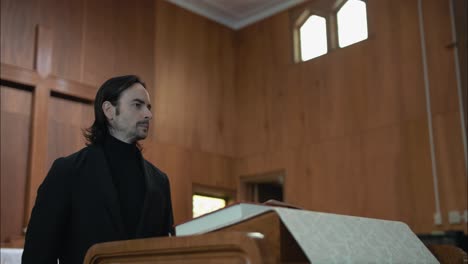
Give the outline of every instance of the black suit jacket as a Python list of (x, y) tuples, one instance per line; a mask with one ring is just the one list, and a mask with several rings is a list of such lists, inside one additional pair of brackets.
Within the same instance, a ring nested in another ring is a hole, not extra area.
[[(117, 192), (112, 180), (103, 149), (98, 146), (89, 146), (65, 158), (58, 158), (53, 164), (46, 178), (39, 188), (27, 231), (22, 261), (23, 264), (56, 264), (58, 258), (61, 264), (82, 263), (87, 250), (94, 244), (102, 242), (121, 240), (127, 239), (120, 211), (120, 206)], [(173, 219), (169, 181), (166, 175), (150, 163), (142, 158), (142, 165), (146, 186), (146, 194), (135, 238), (141, 238), (159, 236), (166, 236), (173, 231)]]

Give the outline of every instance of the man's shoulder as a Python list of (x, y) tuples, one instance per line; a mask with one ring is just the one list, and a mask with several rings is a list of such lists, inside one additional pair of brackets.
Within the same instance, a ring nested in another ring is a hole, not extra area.
[(56, 162), (60, 164), (66, 165), (70, 165), (74, 164), (77, 165), (81, 164), (86, 161), (89, 155), (93, 155), (96, 151), (97, 146), (96, 146), (90, 145), (92, 146), (87, 146), (78, 151), (67, 156), (56, 159)]
[(160, 176), (167, 179), (167, 174), (154, 165), (150, 162), (148, 160), (144, 159), (144, 163), (146, 168), (150, 170), (153, 174)]

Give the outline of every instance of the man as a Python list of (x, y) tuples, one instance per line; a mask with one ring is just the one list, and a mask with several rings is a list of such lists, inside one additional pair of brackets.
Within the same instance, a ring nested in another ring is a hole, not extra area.
[(46, 178), (39, 188), (27, 231), (22, 260), (23, 264), (56, 264), (58, 258), (61, 264), (82, 263), (87, 250), (94, 244), (102, 242), (161, 236), (173, 235), (173, 219), (169, 181), (166, 175), (142, 157), (138, 141), (148, 137), (149, 123), (152, 117), (149, 96), (144, 83), (136, 76), (131, 75), (112, 78), (104, 83), (98, 91), (94, 102), (95, 120), (92, 126), (84, 132), (87, 143), (87, 147), (67, 157), (57, 159), (53, 164)]

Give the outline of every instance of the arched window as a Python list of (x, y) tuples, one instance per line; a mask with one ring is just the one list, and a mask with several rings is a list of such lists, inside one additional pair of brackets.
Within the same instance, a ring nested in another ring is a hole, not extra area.
[(314, 1), (298, 8), (292, 12), (294, 40), (294, 56), (295, 62), (302, 62), (324, 55), (330, 51), (348, 46), (368, 38), (367, 11), (366, 0), (332, 0), (328, 1)]
[(311, 15), (300, 28), (300, 37), (301, 59), (302, 61), (306, 61), (313, 58), (320, 56), (327, 53), (328, 49), (327, 38), (327, 32), (326, 19), (323, 17), (315, 15)]
[(337, 13), (338, 37), (339, 47), (342, 48), (355, 43), (359, 42), (368, 38), (367, 17), (366, 7), (366, 3), (360, 0), (347, 0)]

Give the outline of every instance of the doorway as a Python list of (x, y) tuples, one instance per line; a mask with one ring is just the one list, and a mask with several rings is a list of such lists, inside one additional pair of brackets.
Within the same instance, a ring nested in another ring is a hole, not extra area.
[(284, 185), (285, 171), (280, 169), (279, 171), (275, 171), (252, 175), (241, 176), (240, 181), (239, 196), (240, 194), (239, 200), (246, 202), (262, 203), (271, 199), (279, 201), (284, 201), (284, 194), (283, 189)]

